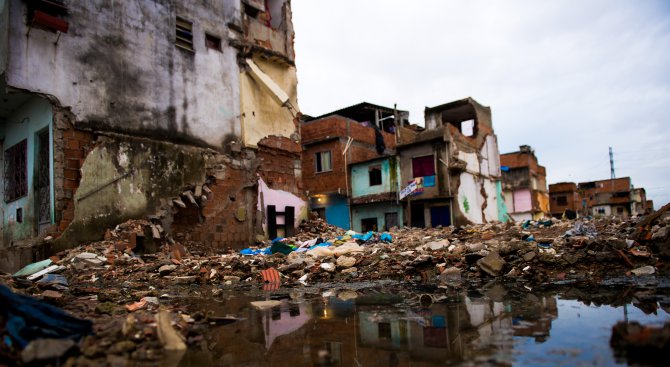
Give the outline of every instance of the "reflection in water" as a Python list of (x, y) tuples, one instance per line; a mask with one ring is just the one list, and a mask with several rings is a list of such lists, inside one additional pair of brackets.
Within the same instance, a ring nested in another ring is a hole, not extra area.
[[(214, 365), (291, 366), (307, 365), (340, 366), (430, 366), (474, 361), (509, 364), (531, 364), (537, 362), (520, 356), (528, 351), (532, 356), (534, 345), (542, 345), (552, 338), (552, 323), (559, 321), (559, 307), (568, 321), (577, 314), (594, 310), (573, 300), (567, 310), (558, 306), (564, 303), (555, 296), (528, 293), (509, 296), (502, 286), (495, 285), (485, 290), (448, 294), (434, 303), (421, 303), (381, 294), (367, 294), (357, 298), (351, 291), (341, 292), (339, 297), (330, 291), (320, 296), (282, 296), (280, 305), (271, 309), (259, 310), (249, 306), (249, 302), (260, 299), (252, 296), (232, 296), (214, 307), (209, 302), (206, 307), (216, 313), (234, 314), (245, 319), (233, 324), (213, 327), (207, 331), (200, 350), (190, 349), (180, 365)], [(599, 328), (609, 330), (614, 322), (600, 320)], [(609, 348), (605, 338), (599, 348)], [(620, 319), (622, 312), (615, 315)]]

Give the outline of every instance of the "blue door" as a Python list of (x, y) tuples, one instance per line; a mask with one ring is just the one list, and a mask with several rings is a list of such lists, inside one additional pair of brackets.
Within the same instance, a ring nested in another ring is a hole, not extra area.
[(439, 225), (446, 226), (452, 225), (451, 224), (450, 206), (446, 205), (447, 206), (436, 206), (430, 208), (431, 218), (431, 227), (435, 227)]

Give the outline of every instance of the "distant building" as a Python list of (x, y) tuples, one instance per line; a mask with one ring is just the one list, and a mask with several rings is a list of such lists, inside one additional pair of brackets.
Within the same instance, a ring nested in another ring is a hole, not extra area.
[(653, 203), (648, 203), (644, 188), (633, 188), (629, 177), (583, 182), (578, 184), (570, 183), (560, 183), (549, 185), (551, 213), (556, 217), (562, 216), (564, 212), (569, 213), (575, 212), (580, 216), (615, 216), (624, 218), (633, 215), (644, 215), (653, 209)]
[(571, 219), (576, 218), (577, 214), (581, 208), (581, 202), (579, 194), (577, 190), (577, 184), (570, 182), (562, 182), (562, 183), (549, 184), (550, 208), (550, 212), (553, 217), (560, 218), (564, 216)]
[(396, 139), (395, 130), (396, 123), (407, 118), (408, 112), (363, 102), (359, 104), (328, 113), (317, 117), (305, 119), (301, 125), (301, 135), (303, 151), (302, 158), (302, 169), (303, 185), (310, 199), (310, 208), (331, 224), (347, 229), (351, 228), (349, 201), (353, 191), (348, 169), (349, 165), (395, 154)]
[(612, 215), (622, 217), (627, 217), (631, 215), (631, 193), (632, 185), (629, 177), (619, 178), (578, 183), (578, 190), (582, 203), (580, 210), (581, 215), (604, 216), (608, 216)]
[(356, 232), (379, 231), (386, 231), (391, 228), (403, 225), (403, 211), (398, 199), (400, 170), (396, 156), (389, 156), (358, 163), (350, 164), (351, 190), (351, 212), (353, 228)]
[(506, 207), (508, 212), (515, 221), (529, 220), (533, 219), (537, 220), (549, 214), (549, 196), (547, 192), (546, 175), (546, 170), (544, 166), (539, 165), (533, 149), (527, 145), (522, 145), (517, 152), (506, 153), (500, 155), (502, 175), (502, 184)]

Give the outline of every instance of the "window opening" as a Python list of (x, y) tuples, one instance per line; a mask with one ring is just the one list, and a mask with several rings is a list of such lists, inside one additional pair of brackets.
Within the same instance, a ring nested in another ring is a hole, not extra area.
[(461, 133), (465, 136), (470, 137), (475, 135), (475, 122), (472, 118), (471, 120), (462, 121), (461, 124)]
[(191, 51), (194, 51), (193, 44), (193, 24), (192, 22), (179, 17), (176, 17), (176, 40), (175, 45), (180, 48)]
[(558, 196), (556, 199), (557, 204), (560, 205), (567, 205), (567, 197), (565, 196)]
[(316, 172), (318, 173), (323, 172), (332, 171), (331, 151), (325, 151), (324, 152), (320, 152), (316, 153), (315, 157), (316, 167)]
[(434, 176), (435, 174), (435, 168), (433, 155), (426, 156), (416, 157), (412, 159), (412, 165), (413, 177), (417, 177)]
[(25, 139), (4, 151), (4, 198), (5, 202), (10, 202), (20, 198), (26, 195), (28, 190), (27, 183), (27, 139)]
[(207, 33), (205, 35), (205, 44), (208, 49), (212, 49), (217, 51), (221, 51), (221, 38), (218, 37)]
[(369, 185), (372, 186), (381, 185), (382, 183), (382, 179), (381, 166), (378, 165), (369, 167)]

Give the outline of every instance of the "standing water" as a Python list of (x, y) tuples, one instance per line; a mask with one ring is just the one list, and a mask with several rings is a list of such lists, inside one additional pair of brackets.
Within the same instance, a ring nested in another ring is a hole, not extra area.
[(479, 366), (595, 365), (662, 364), (652, 352), (640, 357), (620, 347), (612, 348), (613, 327), (619, 322), (624, 326), (639, 322), (648, 330), (662, 327), (670, 318), (670, 296), (665, 291), (624, 289), (620, 287), (580, 290), (576, 288), (535, 291), (522, 286), (510, 286), (494, 283), (476, 289), (454, 290), (387, 283), (374, 283), (342, 288), (332, 285), (265, 292), (250, 290), (246, 292), (225, 292), (213, 299), (202, 300), (185, 297), (180, 301), (191, 314), (210, 317), (210, 325), (192, 335), (200, 345), (167, 362), (172, 365), (191, 366), (213, 365), (238, 366), (430, 366), (446, 365)]

